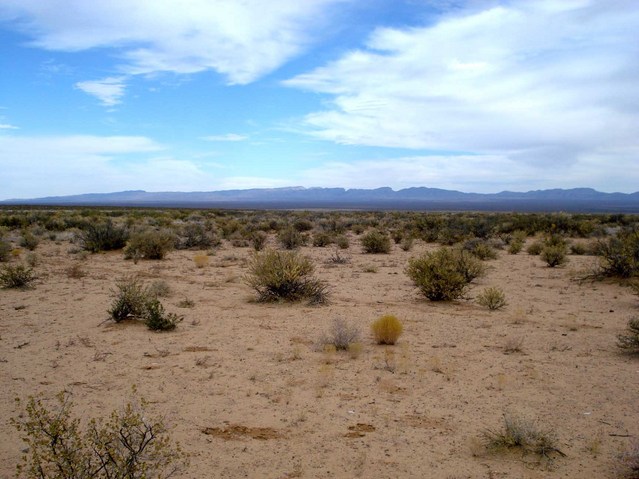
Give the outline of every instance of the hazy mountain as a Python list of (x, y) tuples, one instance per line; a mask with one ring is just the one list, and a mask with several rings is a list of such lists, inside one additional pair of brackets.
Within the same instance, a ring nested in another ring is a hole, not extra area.
[(396, 191), (387, 187), (371, 189), (317, 188), (289, 187), (287, 188), (232, 190), (201, 192), (147, 192), (142, 190), (24, 199), (4, 200), (1, 205), (52, 205), (182, 207), (263, 208), (334, 208), (379, 209), (444, 210), (529, 211), (581, 211), (604, 212), (639, 212), (639, 191), (631, 194), (619, 193), (604, 193), (588, 188), (538, 190), (525, 192), (504, 191), (496, 194), (465, 193), (460, 191), (421, 187), (408, 188)]

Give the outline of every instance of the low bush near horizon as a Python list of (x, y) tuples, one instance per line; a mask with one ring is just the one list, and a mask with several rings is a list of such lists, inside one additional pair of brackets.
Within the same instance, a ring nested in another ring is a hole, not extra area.
[(160, 260), (164, 258), (168, 252), (174, 249), (176, 242), (176, 237), (171, 231), (165, 230), (158, 231), (149, 229), (134, 233), (130, 238), (124, 250), (125, 259), (132, 259), (136, 261), (140, 259), (155, 260)]
[(386, 233), (376, 230), (367, 233), (361, 237), (360, 241), (364, 252), (370, 254), (388, 254), (391, 250), (391, 239)]
[(328, 292), (325, 284), (313, 277), (314, 266), (310, 259), (301, 255), (295, 251), (286, 251), (269, 250), (256, 254), (250, 262), (245, 282), (257, 292), (259, 301), (270, 302), (283, 300), (292, 302), (306, 300), (313, 304), (321, 304), (327, 302)]
[(92, 253), (97, 253), (103, 251), (108, 251), (121, 249), (126, 245), (129, 235), (127, 228), (115, 226), (109, 218), (107, 221), (99, 223), (86, 223), (80, 233), (79, 238), (82, 248)]

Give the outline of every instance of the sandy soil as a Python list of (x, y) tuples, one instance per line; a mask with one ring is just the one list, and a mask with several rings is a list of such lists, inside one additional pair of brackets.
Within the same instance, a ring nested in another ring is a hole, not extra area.
[[(325, 264), (334, 251), (329, 248), (301, 248), (317, 265), (316, 276), (330, 284), (333, 298), (329, 306), (311, 307), (301, 304), (258, 304), (242, 279), (251, 250), (223, 245), (202, 269), (192, 261), (197, 251), (175, 251), (162, 261), (125, 261), (121, 252), (92, 255), (80, 262), (68, 242), (43, 242), (36, 251), (41, 263), (35, 268), (40, 277), (32, 290), (0, 290), (0, 370), (3, 385), (0, 395), (0, 477), (11, 477), (24, 445), (8, 420), (20, 413), (13, 399), (37, 394), (49, 400), (62, 390), (71, 391), (76, 413), (84, 417), (104, 416), (127, 400), (133, 383), (150, 403), (150, 414), (164, 416), (173, 436), (191, 455), (191, 467), (180, 477), (347, 478), (477, 478), (614, 477), (615, 456), (639, 435), (639, 358), (619, 353), (615, 345), (616, 336), (637, 311), (637, 299), (628, 289), (614, 284), (577, 282), (573, 278), (594, 264), (595, 258), (573, 256), (566, 267), (550, 269), (537, 257), (500, 251), (498, 259), (487, 262), (487, 275), (473, 284), (471, 298), (488, 285), (502, 287), (510, 304), (503, 310), (491, 312), (470, 300), (435, 304), (422, 299), (403, 272), (409, 257), (437, 246), (418, 242), (411, 253), (394, 246), (391, 255), (365, 255), (353, 238), (348, 265)], [(163, 279), (173, 291), (163, 302), (167, 310), (185, 315), (175, 332), (153, 333), (142, 324), (105, 322), (115, 280), (125, 274), (136, 274), (148, 283)], [(518, 454), (486, 454), (477, 444), (483, 429), (500, 429), (505, 412), (532, 418), (557, 433), (561, 450), (567, 455), (549, 464), (537, 464), (535, 458)], [(360, 326), (363, 346), (360, 356), (322, 351), (316, 343), (338, 317)], [(370, 334), (370, 323), (382, 314), (395, 314), (404, 322), (404, 333), (396, 346), (376, 346)], [(86, 276), (80, 279), (68, 278), (67, 269), (78, 261)], [(521, 352), (506, 354), (507, 345), (521, 343)], [(186, 297), (194, 302), (193, 308), (177, 307)]]

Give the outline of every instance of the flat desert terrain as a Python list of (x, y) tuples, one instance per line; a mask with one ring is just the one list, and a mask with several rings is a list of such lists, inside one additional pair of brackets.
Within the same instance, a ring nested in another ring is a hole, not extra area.
[[(616, 337), (638, 311), (638, 300), (631, 290), (613, 282), (577, 281), (597, 263), (594, 256), (571, 256), (567, 265), (551, 269), (537, 256), (499, 251), (497, 259), (485, 261), (486, 274), (472, 283), (466, 299), (450, 302), (431, 302), (422, 297), (404, 272), (409, 258), (440, 247), (418, 240), (410, 252), (393, 243), (391, 254), (363, 254), (358, 237), (349, 231), (350, 248), (339, 253), (351, 261), (343, 265), (328, 262), (336, 249), (305, 246), (298, 250), (315, 263), (315, 276), (330, 285), (330, 304), (312, 307), (302, 303), (260, 303), (244, 279), (253, 250), (224, 243), (208, 257), (208, 265), (197, 267), (193, 258), (208, 251), (175, 250), (162, 260), (125, 260), (121, 251), (79, 256), (65, 235), (41, 241), (35, 252), (37, 279), (30, 290), (0, 289), (0, 411), (0, 478), (11, 478), (25, 446), (10, 420), (24, 411), (14, 400), (35, 395), (53, 408), (55, 395), (64, 390), (71, 394), (75, 415), (84, 419), (106, 416), (129, 400), (132, 384), (148, 402), (148, 415), (163, 417), (171, 437), (190, 454), (190, 466), (176, 477), (190, 478), (518, 478), (616, 478), (617, 455), (639, 437), (639, 359), (616, 348)], [(159, 281), (171, 289), (161, 300), (167, 311), (185, 316), (174, 332), (151, 332), (139, 321), (111, 322), (108, 314), (117, 278), (132, 274), (148, 284)], [(504, 414), (527, 418), (556, 434), (558, 448), (566, 455), (549, 461), (516, 452), (489, 453), (482, 446), (482, 431), (502, 429)], [(324, 349), (319, 343), (337, 318), (361, 329), (361, 348), (352, 352)], [(382, 346), (374, 343), (370, 323), (385, 313), (400, 318), (405, 330), (395, 346)], [(472, 300), (486, 287), (502, 287), (508, 303), (504, 309), (491, 311)], [(86, 275), (79, 278), (69, 277), (68, 270), (74, 265)], [(272, 234), (266, 247), (278, 247)]]

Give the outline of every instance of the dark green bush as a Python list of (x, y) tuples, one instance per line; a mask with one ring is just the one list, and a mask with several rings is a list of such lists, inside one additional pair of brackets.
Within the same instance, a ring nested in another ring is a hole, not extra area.
[(433, 252), (427, 253), (418, 258), (413, 258), (409, 262), (406, 272), (409, 277), (426, 298), (433, 301), (449, 301), (462, 297), (470, 282), (483, 273), (483, 268), (479, 260), (463, 251), (447, 248), (442, 248)]
[(374, 254), (388, 254), (391, 250), (391, 241), (389, 237), (386, 233), (377, 230), (373, 230), (362, 236), (360, 240), (365, 253)]
[(245, 279), (246, 283), (257, 292), (259, 301), (270, 302), (283, 300), (293, 302), (306, 299), (315, 304), (320, 304), (327, 301), (328, 294), (326, 285), (313, 277), (314, 267), (310, 259), (291, 251), (281, 251), (269, 250), (255, 255), (249, 265), (248, 273)]
[(32, 282), (37, 278), (32, 269), (22, 264), (18, 264), (16, 265), (5, 265), (0, 272), (0, 285), (4, 288), (25, 288), (30, 287)]
[(164, 258), (168, 252), (175, 248), (176, 238), (174, 234), (167, 230), (155, 231), (157, 230), (145, 230), (133, 234), (129, 240), (124, 250), (125, 259), (133, 259), (136, 261), (140, 259), (156, 260), (160, 260)]
[(167, 331), (175, 329), (178, 323), (182, 321), (183, 318), (173, 313), (166, 313), (160, 301), (156, 299), (152, 299), (145, 302), (144, 321), (148, 328), (155, 331)]
[(80, 234), (80, 242), (83, 248), (88, 251), (94, 253), (121, 249), (125, 246), (129, 236), (128, 230), (124, 227), (116, 227), (110, 219), (102, 223), (86, 223)]

